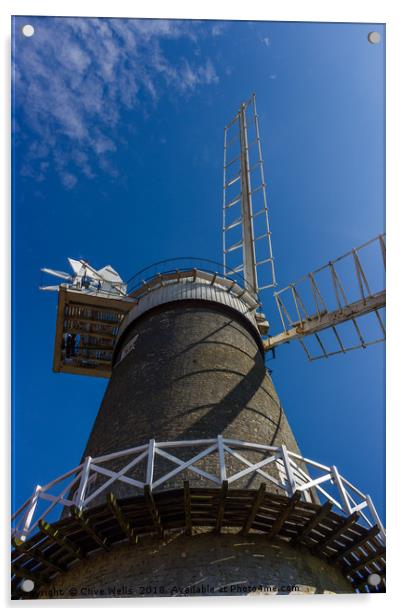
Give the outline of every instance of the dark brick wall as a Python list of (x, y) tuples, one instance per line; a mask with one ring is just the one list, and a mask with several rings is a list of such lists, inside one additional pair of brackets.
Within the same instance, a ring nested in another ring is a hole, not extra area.
[[(306, 548), (292, 548), (282, 541), (267, 542), (265, 535), (252, 535), (245, 537), (233, 534), (214, 535), (208, 532), (191, 537), (180, 534), (161, 540), (143, 537), (138, 546), (122, 545), (107, 553), (101, 552), (87, 560), (79, 563), (68, 572), (57, 576), (54, 581), (42, 589), (41, 597), (72, 598), (159, 596), (243, 595), (258, 592), (262, 594), (325, 593), (352, 593), (353, 589), (337, 568), (313, 556)], [(263, 588), (252, 589), (260, 584)], [(269, 588), (275, 586), (281, 590)]]
[[(263, 355), (252, 327), (239, 313), (206, 301), (200, 302), (181, 302), (165, 306), (144, 315), (132, 324), (125, 333), (117, 354), (115, 367), (84, 453), (94, 457), (145, 443), (151, 438), (161, 441), (213, 438), (220, 434), (230, 438), (252, 441), (274, 446), (285, 444), (291, 451), (298, 452), (297, 444), (281, 407), (270, 377), (266, 372)], [(119, 363), (121, 349), (136, 336), (135, 348)], [(259, 483), (258, 476), (248, 476), (238, 487), (252, 487)], [(121, 495), (129, 493), (133, 488), (120, 484), (112, 490)], [(185, 459), (193, 452), (176, 450), (176, 454)], [(212, 472), (217, 471), (212, 460), (208, 465), (200, 466)], [(160, 472), (172, 469), (170, 463), (161, 463)], [(200, 484), (204, 482), (189, 472), (189, 479)], [(170, 481), (169, 486), (182, 485), (181, 478)], [(239, 463), (232, 462), (231, 471), (240, 469)], [(250, 455), (254, 462), (262, 458), (259, 454)], [(276, 475), (270, 466), (270, 474)]]
[[(265, 366), (259, 340), (251, 325), (232, 310), (207, 302), (182, 302), (172, 305), (165, 305), (142, 316), (128, 328), (117, 350), (113, 372), (84, 454), (95, 457), (145, 443), (151, 438), (161, 441), (214, 438), (218, 435), (276, 446), (284, 444), (293, 452), (299, 451)], [(219, 535), (198, 531), (192, 538), (175, 532), (163, 540), (141, 537), (138, 546), (121, 545), (106, 553), (95, 554), (55, 580), (43, 590), (51, 596), (56, 589), (56, 597), (137, 596), (186, 594), (186, 589), (200, 588), (200, 594), (216, 594), (223, 585), (229, 589), (221, 594), (250, 594), (249, 586), (298, 586), (282, 592), (320, 593), (324, 592), (349, 593), (352, 589), (339, 570), (313, 556), (303, 548), (292, 548), (282, 541), (268, 542), (264, 534), (244, 537), (231, 533)], [(257, 487), (261, 477), (253, 473), (230, 487)], [(112, 490), (119, 497), (131, 494), (137, 489), (119, 482), (113, 484)], [(217, 474), (217, 460), (211, 457), (207, 463), (201, 461), (196, 465), (213, 474)], [(186, 476), (192, 485), (206, 485), (205, 480), (188, 470)], [(171, 471), (171, 463), (157, 459), (156, 474)], [(175, 476), (158, 490), (182, 485), (183, 476)], [(228, 474), (241, 470), (242, 464), (227, 457)], [(122, 348), (135, 339), (134, 349), (120, 362)], [(178, 449), (172, 453), (187, 460), (195, 451)], [(145, 467), (143, 463), (132, 475), (144, 480)], [(108, 464), (109, 468), (119, 470), (125, 462)], [(278, 471), (271, 465), (267, 472), (278, 479)], [(257, 461), (263, 456), (247, 453), (248, 460)], [(106, 497), (104, 492), (90, 503), (95, 504)], [(270, 490), (275, 492), (279, 489), (271, 484)]]

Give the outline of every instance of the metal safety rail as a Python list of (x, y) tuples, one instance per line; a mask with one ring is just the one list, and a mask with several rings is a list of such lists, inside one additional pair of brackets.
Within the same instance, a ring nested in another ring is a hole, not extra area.
[(136, 297), (137, 291), (146, 288), (147, 281), (157, 278), (162, 275), (172, 274), (172, 280), (179, 272), (196, 270), (200, 272), (202, 271), (220, 278), (227, 278), (236, 283), (240, 287), (248, 292), (255, 300), (259, 302), (258, 294), (246, 280), (240, 272), (233, 270), (218, 262), (210, 259), (189, 256), (166, 259), (156, 262), (138, 271), (127, 280), (127, 295), (131, 297)]
[[(284, 332), (264, 340), (264, 347), (266, 351), (293, 340), (298, 340), (310, 360), (325, 358), (360, 348), (364, 348), (385, 340), (385, 325), (381, 311), (386, 305), (385, 282), (386, 250), (385, 245), (385, 235), (383, 234), (348, 252), (274, 294)], [(374, 315), (369, 334), (365, 334), (362, 317), (371, 313)], [(377, 266), (375, 290), (367, 272), (368, 268), (373, 278), (373, 268)], [(363, 260), (370, 258), (369, 264), (365, 268)], [(311, 341), (314, 341), (316, 350), (312, 349)], [(349, 331), (344, 324), (349, 324)]]
[[(301, 498), (308, 497), (312, 489), (321, 502), (328, 502), (344, 515), (358, 519), (366, 529), (376, 527), (379, 540), (385, 544), (385, 531), (371, 499), (341, 475), (336, 467), (324, 465), (287, 450), (285, 446), (276, 447), (219, 437), (212, 439), (166, 442), (157, 442), (153, 439), (143, 445), (95, 458), (88, 457), (79, 465), (43, 486), (37, 485), (31, 497), (12, 515), (13, 529), (11, 535), (21, 541), (25, 541), (40, 528), (42, 523), (51, 518), (57, 507), (84, 510), (94, 505), (97, 498), (103, 494), (105, 498), (117, 484), (128, 486), (134, 495), (142, 492), (146, 489), (159, 491), (167, 486), (173, 477), (186, 480), (196, 478), (204, 480), (206, 486), (220, 486), (225, 483), (231, 487), (236, 487), (236, 482), (246, 477), (257, 476), (269, 486), (289, 497), (298, 493)], [(189, 459), (179, 458), (179, 450), (188, 447), (194, 452)], [(228, 463), (230, 459), (240, 465), (241, 469), (230, 473)], [(208, 462), (208, 469), (216, 468), (214, 474), (196, 465), (201, 461)], [(272, 469), (283, 471), (281, 481), (271, 475)], [(167, 459), (173, 468), (167, 473), (164, 466), (160, 472), (160, 464), (166, 464)], [(260, 454), (261, 458), (258, 462), (250, 459), (250, 452)], [(108, 466), (113, 462), (113, 470)]]
[(233, 270), (241, 272), (249, 284), (257, 291), (276, 286), (274, 260), (273, 256), (262, 152), (255, 93), (247, 102), (242, 104), (239, 111), (224, 129), (223, 196), (223, 255), (226, 271)]

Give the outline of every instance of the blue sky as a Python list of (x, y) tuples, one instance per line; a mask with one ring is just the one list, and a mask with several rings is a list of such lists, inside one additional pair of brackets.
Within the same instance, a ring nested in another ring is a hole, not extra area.
[[(13, 64), (13, 318), (14, 372), (13, 395), (13, 509), (29, 496), (37, 482), (42, 484), (78, 464), (106, 386), (106, 381), (51, 372), (57, 296), (39, 292), (41, 266), (66, 269), (66, 257), (85, 258), (96, 267), (111, 263), (125, 279), (156, 260), (191, 255), (222, 261), (221, 219), (223, 127), (250, 93), (256, 91), (271, 216), (272, 236), (279, 288), (384, 231), (384, 44), (370, 45), (366, 35), (373, 29), (386, 36), (382, 25), (143, 20), (19, 17), (14, 20)], [(372, 497), (382, 517), (385, 509), (385, 358), (383, 345), (310, 364), (297, 343), (279, 348), (276, 360), (268, 362), (277, 391), (304, 456), (337, 467), (351, 482)], [(263, 293), (264, 306), (274, 333), (280, 328), (270, 292)], [(20, 27), (29, 22), (36, 28), (33, 38), (23, 38)]]

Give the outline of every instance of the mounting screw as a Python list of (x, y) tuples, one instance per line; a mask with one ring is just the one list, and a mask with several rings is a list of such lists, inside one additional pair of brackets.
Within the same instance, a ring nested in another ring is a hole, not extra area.
[(35, 585), (33, 581), (30, 579), (24, 579), (21, 585), (21, 589), (25, 592), (32, 592), (32, 589), (33, 591)]
[(27, 24), (22, 27), (22, 33), (25, 37), (29, 37), (28, 38), (33, 36), (35, 31), (33, 26), (31, 24)]
[(373, 44), (377, 44), (381, 42), (381, 36), (379, 32), (375, 31), (368, 33), (368, 41)]

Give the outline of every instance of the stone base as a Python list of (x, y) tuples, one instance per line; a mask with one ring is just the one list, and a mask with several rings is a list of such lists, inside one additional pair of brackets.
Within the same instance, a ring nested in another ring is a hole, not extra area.
[(226, 595), (271, 594), (333, 594), (354, 593), (352, 585), (345, 579), (339, 569), (314, 556), (304, 547), (291, 547), (279, 539), (268, 542), (265, 535), (254, 534), (244, 537), (232, 533), (216, 535), (211, 533), (201, 532), (190, 537), (182, 533), (175, 533), (162, 540), (149, 537), (142, 537), (137, 545), (120, 544), (108, 552), (98, 553), (79, 563), (66, 573), (58, 575), (53, 582), (41, 588), (37, 598), (87, 598)]

